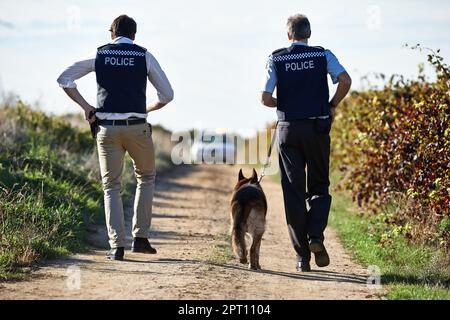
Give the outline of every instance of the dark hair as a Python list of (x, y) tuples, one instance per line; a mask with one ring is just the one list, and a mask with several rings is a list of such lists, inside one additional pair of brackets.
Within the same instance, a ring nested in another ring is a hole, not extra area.
[(295, 40), (306, 39), (310, 37), (311, 35), (311, 28), (310, 23), (308, 19), (305, 15), (300, 14), (296, 14), (288, 18), (287, 23), (288, 32), (290, 33)]
[(113, 35), (117, 37), (122, 36), (130, 38), (134, 38), (135, 35), (137, 30), (137, 25), (134, 19), (126, 15), (120, 15), (119, 17), (115, 18), (111, 25), (110, 31), (114, 34)]

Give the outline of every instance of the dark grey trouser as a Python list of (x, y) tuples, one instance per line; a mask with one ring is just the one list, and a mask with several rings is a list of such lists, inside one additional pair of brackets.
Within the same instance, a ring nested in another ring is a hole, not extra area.
[[(286, 218), (290, 237), (299, 260), (310, 260), (311, 256), (308, 240), (314, 238), (324, 240), (323, 233), (326, 227), (331, 204), (331, 197), (329, 193), (329, 172), (330, 138), (329, 133), (331, 126), (331, 119), (322, 119), (308, 120), (280, 121), (278, 125), (278, 143), (279, 159)], [(307, 175), (304, 169), (307, 168)]]

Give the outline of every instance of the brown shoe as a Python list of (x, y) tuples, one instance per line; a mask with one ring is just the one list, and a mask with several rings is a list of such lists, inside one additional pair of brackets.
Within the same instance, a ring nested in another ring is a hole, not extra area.
[(329, 265), (330, 261), (329, 256), (324, 245), (322, 241), (315, 239), (311, 239), (309, 244), (309, 248), (312, 253), (314, 253), (316, 265), (319, 267), (325, 267)]

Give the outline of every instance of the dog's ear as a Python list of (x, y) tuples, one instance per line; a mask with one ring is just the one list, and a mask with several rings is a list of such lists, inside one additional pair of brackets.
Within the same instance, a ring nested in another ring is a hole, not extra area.
[(253, 167), (253, 174), (252, 172), (251, 182), (253, 183), (257, 183), (258, 181), (258, 176), (256, 171)]
[(241, 170), (240, 168), (238, 176), (238, 181), (240, 181), (244, 179), (245, 179), (245, 178), (242, 172), (242, 168)]

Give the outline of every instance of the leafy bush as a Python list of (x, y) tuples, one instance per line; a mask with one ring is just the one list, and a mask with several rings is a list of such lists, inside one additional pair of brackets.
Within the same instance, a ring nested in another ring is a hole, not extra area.
[(31, 265), (34, 261), (83, 248), (84, 224), (101, 216), (102, 192), (98, 177), (98, 163), (92, 160), (95, 156), (94, 143), (88, 131), (75, 128), (63, 119), (46, 116), (44, 113), (32, 110), (20, 102), (15, 106), (5, 106), (0, 109), (0, 271), (0, 279), (10, 278), (19, 275), (22, 268)]
[[(103, 221), (103, 194), (100, 179), (100, 173), (95, 144), (87, 127), (81, 128), (72, 125), (67, 119), (75, 118), (74, 123), (80, 125), (80, 118), (71, 116), (57, 117), (49, 116), (42, 112), (36, 111), (19, 101), (16, 105), (5, 105), (0, 107), (0, 280), (20, 277), (23, 270), (38, 260), (83, 249), (84, 245), (83, 241), (87, 223)], [(155, 143), (157, 168), (159, 172), (170, 167), (170, 154), (172, 143), (170, 139), (170, 132), (159, 126), (154, 126), (153, 131)], [(125, 205), (132, 201), (135, 181), (131, 159), (126, 157), (122, 194)]]
[(441, 57), (433, 52), (428, 55), (428, 61), (435, 69), (437, 78), (435, 82), (429, 83), (421, 72), (416, 80), (406, 80), (400, 76), (393, 76), (381, 90), (371, 89), (364, 92), (355, 92), (340, 106), (333, 130), (333, 158), (345, 175), (343, 185), (352, 191), (354, 199), (361, 205), (379, 211), (395, 212), (390, 223), (403, 225), (411, 223), (412, 229), (409, 233), (411, 237), (424, 239), (428, 242), (441, 245), (448, 248), (450, 237), (446, 224), (450, 211), (450, 102), (450, 70)]

